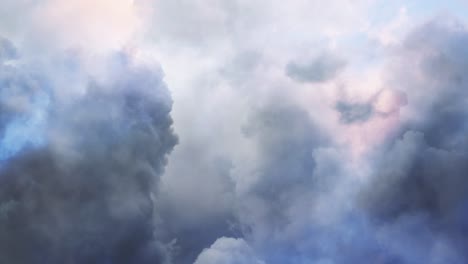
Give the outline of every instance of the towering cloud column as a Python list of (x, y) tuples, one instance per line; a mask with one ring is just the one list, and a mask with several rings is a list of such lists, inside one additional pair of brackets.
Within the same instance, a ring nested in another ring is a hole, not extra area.
[[(167, 156), (178, 141), (171, 128), (172, 122), (170, 115), (172, 102), (159, 68), (148, 67), (138, 62), (128, 53), (119, 52), (98, 60), (93, 60), (101, 70), (97, 73), (83, 67), (85, 59), (78, 56), (64, 56), (62, 61), (41, 71), (19, 58), (13, 57), (14, 51), (10, 43), (4, 40), (1, 47), (0, 104), (0, 151), (2, 159), (0, 165), (0, 262), (14, 264), (35, 263), (166, 263), (170, 258), (164, 244), (158, 240), (157, 219), (157, 206), (155, 200), (156, 187), (166, 164)], [(64, 75), (70, 77), (70, 86), (63, 85), (57, 78)], [(73, 86), (80, 89), (67, 92)]]

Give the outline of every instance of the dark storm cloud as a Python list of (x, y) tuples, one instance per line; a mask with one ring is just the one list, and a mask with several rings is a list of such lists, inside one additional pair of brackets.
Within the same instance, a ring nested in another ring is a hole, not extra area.
[[(468, 170), (468, 146), (467, 135), (468, 113), (466, 109), (468, 83), (465, 74), (468, 58), (468, 30), (459, 24), (439, 19), (426, 24), (411, 33), (404, 43), (400, 68), (416, 67), (418, 77), (402, 73), (397, 76), (408, 94), (408, 107), (413, 107), (413, 111), (419, 111), (420, 119), (406, 121), (401, 130), (401, 136), (383, 148), (376, 159), (375, 168), (376, 175), (362, 195), (362, 204), (370, 214), (383, 224), (393, 223), (394, 228), (389, 234), (393, 236), (395, 241), (403, 239), (402, 233), (409, 232), (413, 234), (411, 239), (422, 251), (415, 251), (411, 254), (401, 248), (397, 251), (405, 257), (403, 263), (427, 262), (434, 263), (465, 263), (468, 259), (465, 248), (467, 241), (468, 178), (466, 177)], [(405, 219), (419, 222), (420, 231), (410, 230), (402, 223)], [(439, 249), (442, 240), (445, 249)], [(426, 255), (425, 251), (433, 254)]]
[[(414, 90), (411, 99), (425, 108), (424, 119), (416, 124), (409, 125), (423, 132), (426, 139), (431, 145), (442, 148), (463, 150), (463, 146), (467, 144), (466, 137), (468, 114), (466, 107), (468, 100), (468, 80), (466, 73), (468, 54), (468, 30), (456, 21), (440, 19), (426, 24), (410, 36), (405, 43), (406, 53), (414, 62), (407, 65), (418, 64), (419, 72), (424, 78), (425, 82), (412, 88)], [(403, 76), (407, 79), (412, 76)], [(421, 94), (420, 98), (415, 98)]]
[(372, 103), (355, 103), (342, 101), (336, 102), (335, 109), (340, 113), (340, 121), (345, 124), (360, 123), (365, 122), (372, 117), (374, 113), (374, 109)]
[[(410, 208), (428, 210), (432, 212), (447, 209), (453, 204), (441, 201), (462, 202), (462, 198), (452, 199), (442, 198), (446, 195), (450, 196), (463, 193), (459, 188), (464, 188), (466, 149), (468, 143), (466, 138), (468, 115), (466, 104), (468, 96), (467, 89), (468, 84), (463, 75), (465, 64), (468, 59), (468, 31), (457, 24), (445, 24), (444, 21), (437, 20), (424, 25), (409, 36), (405, 44), (407, 50), (418, 57), (416, 63), (420, 63), (420, 70), (424, 77), (424, 87), (410, 87), (414, 90), (429, 90), (425, 97), (427, 102), (414, 106), (422, 108), (420, 120), (406, 122), (402, 130), (402, 138), (395, 141), (388, 151), (388, 155), (381, 162), (382, 170), (384, 174), (389, 168), (390, 176), (381, 179), (397, 179), (402, 182), (411, 181), (415, 182), (396, 186), (395, 191), (399, 188), (414, 185), (411, 189), (421, 187), (420, 201), (428, 206), (421, 205), (409, 206)], [(393, 157), (404, 157), (402, 164), (392, 164)], [(410, 146), (416, 147), (418, 151), (409, 151)], [(417, 94), (413, 91), (409, 91), (409, 96)], [(401, 174), (397, 177), (393, 171), (397, 171)], [(416, 99), (410, 97), (409, 101)], [(412, 62), (407, 62), (410, 67)]]
[[(155, 191), (168, 155), (178, 140), (171, 129), (172, 122), (170, 114), (172, 102), (158, 70), (134, 65), (126, 54), (117, 54), (112, 61), (111, 81), (88, 80), (87, 92), (65, 103), (54, 97), (53, 91), (62, 87), (54, 87), (48, 90), (40, 85), (33, 88), (51, 95), (46, 114), (47, 124), (43, 129), (44, 143), (33, 148), (28, 145), (10, 157), (0, 167), (0, 262), (13, 264), (34, 263), (170, 263), (169, 245), (158, 240), (158, 212), (155, 201)], [(10, 110), (2, 120), (2, 125), (18, 120), (28, 122)], [(14, 83), (2, 76), (1, 89), (19, 92), (22, 88), (12, 88)], [(2, 94), (2, 109), (9, 108)], [(25, 91), (28, 96), (35, 97), (35, 92)]]
[(317, 83), (327, 81), (334, 78), (345, 65), (345, 62), (341, 59), (335, 56), (328, 53), (324, 53), (317, 56), (308, 61), (293, 61), (287, 64), (286, 69), (286, 74), (291, 78), (297, 81), (302, 82), (306, 82)]
[(444, 214), (454, 210), (458, 206), (463, 206), (467, 180), (464, 176), (468, 166), (466, 153), (436, 148), (429, 146), (422, 132), (408, 131), (389, 150), (385, 152), (385, 156), (380, 164), (376, 181), (373, 185), (372, 195), (373, 199), (366, 199), (367, 202), (376, 207), (371, 210), (384, 217), (395, 217), (400, 214), (425, 212), (430, 214), (438, 220), (442, 220)]

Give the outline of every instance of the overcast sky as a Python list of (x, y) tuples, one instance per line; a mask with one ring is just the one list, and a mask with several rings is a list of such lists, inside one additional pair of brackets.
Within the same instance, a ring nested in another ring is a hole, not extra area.
[(463, 0), (327, 0), (0, 0), (0, 263), (19, 264), (347, 264), (352, 263), (411, 264), (468, 264), (468, 73), (468, 3)]

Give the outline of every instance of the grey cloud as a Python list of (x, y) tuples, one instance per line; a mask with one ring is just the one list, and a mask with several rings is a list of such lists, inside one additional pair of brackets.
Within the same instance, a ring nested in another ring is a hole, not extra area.
[(256, 71), (261, 65), (263, 57), (263, 53), (256, 51), (250, 50), (248, 51), (242, 51), (238, 53), (240, 54), (235, 54), (234, 58), (230, 61), (220, 69), (220, 75), (224, 77), (227, 80), (231, 82), (233, 86), (240, 88), (246, 86), (246, 80), (250, 79), (255, 75)]
[(346, 99), (341, 99), (336, 102), (335, 109), (339, 114), (339, 119), (342, 124), (355, 124), (364, 123), (375, 117), (384, 118), (401, 114), (400, 113), (400, 109), (407, 105), (406, 93), (393, 89), (382, 89), (369, 99), (364, 101), (353, 101)]
[[(466, 256), (462, 247), (466, 242), (464, 238), (466, 201), (466, 180), (464, 176), (467, 169), (468, 156), (464, 153), (439, 149), (429, 146), (422, 132), (407, 131), (402, 138), (394, 142), (389, 149), (381, 153), (376, 169), (376, 174), (361, 195), (361, 204), (377, 223), (377, 227), (389, 249), (394, 247), (396, 254), (402, 257), (404, 263), (412, 263), (422, 259), (429, 264), (435, 257), (425, 253), (435, 251), (441, 241), (447, 246), (450, 252), (445, 255), (441, 261), (445, 262), (450, 259), (458, 259), (455, 263), (463, 263)], [(410, 240), (413, 245), (412, 250), (397, 245), (405, 240)], [(405, 235), (411, 233), (411, 238)]]
[[(411, 66), (413, 62), (421, 65), (420, 70), (424, 78), (423, 87), (414, 86), (404, 87), (405, 83), (412, 83), (412, 80), (402, 79), (402, 86), (407, 89), (409, 103), (408, 107), (414, 107), (414, 111), (421, 110), (422, 119), (406, 121), (402, 129), (402, 140), (397, 140), (389, 155), (388, 161), (395, 156), (406, 156), (406, 167), (402, 168), (397, 164), (390, 164), (382, 163), (383, 168), (394, 166), (400, 170), (402, 181), (413, 180), (427, 181), (426, 185), (421, 183), (420, 187), (426, 186), (430, 189), (436, 192), (432, 195), (425, 193), (424, 197), (437, 200), (445, 191), (447, 195), (455, 195), (462, 184), (465, 169), (464, 161), (466, 154), (466, 129), (467, 113), (465, 105), (467, 96), (466, 89), (466, 82), (458, 77), (465, 70), (464, 62), (468, 57), (466, 50), (466, 44), (468, 44), (468, 30), (437, 20), (424, 25), (411, 34), (405, 44), (405, 48), (415, 57), (409, 57), (407, 63)], [(400, 145), (407, 146), (413, 145), (418, 142), (418, 151), (397, 151)], [(425, 89), (429, 90), (425, 97), (426, 102), (418, 102), (418, 92)], [(432, 202), (434, 206), (438, 207), (441, 200)], [(442, 205), (442, 208), (449, 208), (451, 203)], [(392, 177), (382, 177), (387, 180)], [(415, 105), (410, 104), (415, 101)], [(453, 202), (461, 199), (457, 198)], [(420, 208), (425, 206), (415, 206)], [(414, 188), (418, 187), (416, 183)], [(435, 191), (440, 188), (444, 189)]]
[(218, 238), (224, 236), (236, 236), (239, 232), (234, 226), (236, 222), (234, 211), (234, 184), (231, 179), (230, 171), (232, 167), (227, 160), (220, 158), (211, 158), (205, 146), (184, 146), (180, 145), (171, 156), (170, 163), (164, 176), (159, 197), (159, 211), (164, 228), (163, 235), (168, 240), (176, 239), (176, 249), (174, 253), (174, 262), (179, 263), (192, 263), (200, 252)]
[(360, 123), (365, 122), (371, 118), (374, 114), (374, 106), (370, 103), (355, 103), (342, 101), (336, 102), (335, 109), (340, 113), (340, 121), (345, 124)]
[[(312, 173), (315, 167), (315, 163), (313, 159), (313, 150), (325, 142), (325, 137), (313, 123), (307, 113), (298, 107), (288, 103), (275, 102), (253, 112), (248, 123), (244, 126), (243, 131), (247, 137), (254, 140), (260, 153), (259, 168), (258, 167), (259, 178), (258, 182), (252, 185), (252, 193), (260, 197), (269, 203), (275, 204), (279, 206), (281, 203), (271, 202), (276, 199), (280, 199), (280, 193), (292, 191), (297, 187), (304, 186), (310, 186), (313, 181)], [(282, 217), (276, 216), (268, 219), (274, 220), (278, 220)], [(283, 210), (278, 210), (275, 212), (283, 212)]]
[(16, 58), (17, 54), (16, 48), (14, 46), (9, 40), (5, 38), (0, 36), (0, 61), (8, 60)]
[[(458, 25), (432, 22), (412, 32), (397, 52), (400, 60), (388, 74), (391, 79), (387, 86), (401, 89), (408, 102), (407, 108), (421, 118), (413, 119), (403, 116), (398, 136), (373, 149), (373, 155), (362, 157), (371, 168), (370, 178), (356, 178), (349, 149), (337, 144), (306, 111), (287, 97), (273, 98), (256, 91), (248, 93), (249, 88), (264, 81), (255, 79), (258, 52), (240, 53), (233, 66), (219, 69), (217, 73), (237, 87), (244, 85), (241, 93), (222, 92), (213, 96), (211, 88), (181, 102), (180, 110), (191, 113), (181, 119), (186, 129), (166, 171), (167, 157), (177, 143), (172, 127), (172, 102), (159, 70), (134, 66), (125, 54), (116, 55), (107, 65), (108, 75), (104, 80), (61, 68), (58, 72), (72, 85), (83, 85), (87, 91), (65, 101), (59, 96), (50, 72), (33, 72), (18, 65), (0, 64), (0, 144), (18, 144), (18, 138), (5, 137), (13, 126), (36, 128), (31, 135), (43, 139), (36, 142), (23, 141), (20, 147), (12, 147), (0, 165), (0, 262), (15, 264), (30, 263), (142, 263), (265, 263), (274, 264), (337, 263), (465, 263), (468, 256), (465, 252), (467, 223), (466, 187), (467, 155), (466, 88), (467, 32)], [(167, 3), (162, 10), (177, 12), (179, 5), (193, 6), (197, 9), (214, 11), (205, 17), (197, 11), (172, 28), (163, 28), (174, 38), (205, 44), (200, 38), (215, 40), (229, 29), (224, 7), (219, 10), (203, 3)], [(343, 62), (335, 57), (321, 55), (310, 61), (293, 61), (286, 68), (287, 75), (296, 81), (316, 83), (331, 80), (342, 70)], [(377, 98), (366, 102), (339, 101), (335, 106), (343, 124), (363, 123), (376, 116), (395, 114), (404, 103), (380, 106)], [(239, 159), (238, 136), (247, 142), (253, 160)], [(201, 34), (183, 27), (192, 22), (213, 27)], [(249, 98), (235, 107), (225, 104), (229, 100), (238, 100), (246, 94)], [(46, 121), (34, 122), (36, 109), (41, 109)], [(205, 105), (227, 94), (240, 97)], [(241, 130), (237, 122), (245, 116), (247, 120)], [(159, 19), (169, 22), (169, 12)], [(234, 119), (225, 112), (236, 112)]]
[[(106, 82), (89, 79), (87, 93), (65, 102), (54, 97), (53, 90), (39, 84), (33, 88), (49, 95), (50, 99), (45, 115), (46, 125), (37, 129), (37, 133), (43, 133), (43, 142), (33, 148), (27, 146), (10, 157), (0, 165), (0, 262), (13, 264), (34, 263), (170, 263), (170, 245), (159, 239), (158, 214), (155, 199), (159, 178), (165, 167), (167, 156), (178, 141), (171, 128), (172, 120), (169, 114), (172, 103), (159, 71), (133, 65), (120, 53), (116, 62), (126, 75), (117, 74), (112, 76), (112, 81)], [(16, 120), (28, 122), (12, 111), (1, 121), (8, 126)], [(8, 85), (8, 78), (2, 77), (2, 90), (18, 91)], [(35, 93), (28, 90), (24, 93), (35, 98)], [(44, 79), (55, 77), (46, 75)], [(2, 108), (6, 107), (2, 100)]]
[[(468, 256), (463, 249), (466, 244), (466, 174), (468, 162), (466, 152), (466, 84), (461, 74), (464, 68), (465, 30), (434, 21), (417, 29), (408, 38), (398, 56), (402, 56), (399, 68), (412, 67), (418, 68), (416, 76), (393, 70), (390, 85), (397, 86), (402, 92), (396, 92), (394, 104), (385, 105), (386, 99), (373, 98), (367, 103), (339, 102), (336, 106), (344, 123), (365, 122), (374, 115), (383, 117), (397, 113), (403, 105), (423, 118), (413, 119), (403, 116), (398, 136), (390, 138), (365, 159), (372, 167), (372, 172), (369, 179), (360, 185), (343, 166), (349, 157), (319, 155), (323, 149), (339, 154), (339, 148), (330, 143), (306, 113), (298, 107), (275, 102), (251, 113), (249, 121), (243, 130), (247, 138), (253, 141), (260, 157), (252, 171), (253, 181), (245, 191), (237, 194), (239, 207), (238, 215), (244, 239), (255, 247), (257, 254), (268, 263), (347, 263), (351, 262), (402, 263), (464, 263)], [(336, 198), (342, 205), (336, 218), (325, 218), (333, 223), (327, 225), (316, 221), (317, 214), (328, 215), (336, 205), (331, 202)], [(313, 211), (322, 199), (327, 199), (328, 210)], [(453, 47), (461, 49), (458, 53)], [(340, 188), (340, 183), (347, 187)]]
[[(252, 262), (261, 260), (272, 264), (287, 263), (300, 264), (313, 262), (322, 263), (463, 263), (467, 256), (462, 249), (465, 244), (466, 196), (464, 173), (467, 169), (466, 153), (465, 98), (462, 59), (454, 57), (464, 55), (452, 52), (453, 47), (464, 47), (464, 33), (458, 29), (454, 31), (438, 24), (430, 24), (420, 28), (408, 38), (398, 56), (402, 57), (398, 68), (410, 67), (423, 77), (420, 83), (411, 75), (392, 69), (389, 87), (398, 87), (398, 92), (391, 91), (396, 100), (389, 105), (381, 92), (367, 102), (339, 101), (335, 109), (340, 112), (342, 123), (364, 123), (374, 116), (384, 117), (398, 113), (402, 105), (424, 118), (417, 120), (402, 117), (399, 137), (391, 138), (365, 159), (372, 168), (370, 179), (358, 181), (346, 164), (351, 159), (345, 149), (335, 145), (303, 109), (284, 98), (280, 100), (261, 98), (269, 102), (248, 112), (248, 118), (242, 129), (245, 139), (249, 141), (256, 158), (251, 164), (239, 163), (226, 153), (227, 167), (211, 165), (195, 166), (193, 175), (210, 173), (202, 179), (232, 178), (233, 182), (221, 180), (215, 184), (206, 183), (219, 200), (227, 199), (230, 206), (216, 214), (215, 209), (208, 211), (212, 219), (200, 227), (192, 224), (200, 220), (185, 220), (171, 226), (175, 231), (167, 237), (178, 237), (181, 251), (191, 252), (183, 261), (195, 260), (194, 252), (207, 248), (199, 254), (196, 264), (215, 260), (228, 262), (245, 257), (236, 247), (222, 247), (222, 241), (244, 241), (254, 252), (246, 256), (255, 256)], [(195, 159), (199, 163), (212, 163), (214, 158), (199, 154), (204, 145), (192, 145), (193, 149), (184, 149), (185, 160)], [(225, 223), (230, 219), (240, 228), (233, 233)], [(242, 237), (237, 240), (221, 238), (210, 247), (216, 236)], [(166, 221), (179, 218), (183, 213), (173, 213)], [(190, 241), (189, 235), (200, 237), (202, 242)], [(190, 174), (189, 170), (179, 167), (178, 173)], [(170, 208), (180, 200), (171, 198)], [(198, 213), (186, 213), (191, 218)], [(195, 209), (203, 208), (194, 202)], [(196, 196), (183, 193), (189, 198)], [(220, 206), (221, 202), (212, 207)]]
[(409, 65), (418, 64), (417, 73), (424, 77), (422, 83), (414, 84), (415, 77), (400, 73), (402, 80), (408, 83), (399, 84), (405, 88), (411, 103), (423, 111), (423, 119), (408, 125), (423, 132), (430, 145), (447, 149), (457, 148), (466, 145), (465, 135), (467, 115), (466, 106), (468, 95), (466, 89), (468, 82), (464, 73), (467, 66), (468, 50), (465, 46), (468, 42), (468, 30), (456, 22), (438, 19), (424, 25), (410, 35), (404, 44), (405, 52), (403, 56), (408, 56), (407, 61), (400, 61)]
[(330, 143), (327, 137), (304, 110), (298, 106), (291, 103), (285, 102), (284, 97), (281, 102), (273, 99), (270, 103), (252, 112), (248, 122), (243, 130), (247, 138), (254, 142), (259, 159), (255, 164), (251, 177), (256, 178), (244, 191), (238, 194), (239, 210), (238, 214), (245, 237), (259, 245), (260, 256), (268, 263), (300, 263), (298, 259), (316, 260), (317, 243), (308, 243), (306, 233), (310, 233), (307, 226), (313, 221), (310, 216), (319, 196), (333, 188), (339, 169), (333, 170), (324, 164), (333, 159), (325, 155), (321, 156), (317, 151), (322, 147), (329, 147)]
[[(164, 233), (167, 238), (176, 240), (176, 263), (192, 263), (203, 249), (210, 246), (216, 239), (223, 236), (232, 237), (240, 236), (235, 215), (235, 191), (236, 185), (232, 178), (232, 172), (235, 168), (232, 155), (237, 151), (235, 142), (240, 132), (235, 120), (237, 114), (229, 102), (237, 103), (237, 99), (220, 96), (218, 87), (209, 82), (192, 82), (189, 95), (174, 102), (180, 107), (173, 112), (177, 132), (181, 142), (171, 154), (166, 171), (162, 178), (159, 202), (161, 206), (161, 218), (164, 223)], [(211, 100), (215, 96), (220, 100)], [(221, 104), (223, 111), (219, 111)]]
[(286, 69), (286, 74), (291, 78), (297, 81), (302, 82), (318, 83), (327, 81), (334, 78), (343, 68), (345, 66), (345, 62), (341, 59), (334, 55), (327, 53), (323, 53), (307, 61), (302, 60), (300, 61), (293, 61), (287, 64)]
[[(401, 68), (417, 66), (415, 75), (398, 71), (394, 72), (393, 84), (398, 83), (408, 95), (408, 107), (413, 111), (418, 113), (420, 118), (405, 120), (400, 130), (400, 136), (391, 140), (377, 152), (374, 167), (375, 175), (367, 188), (363, 190), (361, 204), (371, 216), (383, 226), (392, 223), (393, 229), (387, 233), (394, 247), (403, 238), (405, 232), (413, 232), (411, 240), (421, 249), (412, 251), (397, 246), (396, 251), (404, 257), (404, 263), (424, 262), (429, 263), (465, 263), (468, 258), (463, 246), (467, 244), (466, 237), (467, 184), (466, 175), (468, 161), (466, 133), (467, 129), (466, 92), (467, 83), (463, 74), (468, 58), (468, 31), (457, 23), (448, 22), (441, 18), (421, 26), (411, 33), (404, 43), (399, 64)], [(419, 230), (409, 228), (404, 221), (409, 220), (418, 222)]]
[(286, 103), (283, 97), (282, 103), (274, 100), (262, 108), (254, 110), (244, 130), (247, 138), (252, 139), (259, 157), (250, 176), (255, 179), (246, 190), (237, 194), (239, 207), (238, 215), (245, 240), (254, 245), (258, 255), (267, 263), (291, 263), (295, 264), (310, 263), (358, 263), (367, 261), (385, 263), (400, 263), (398, 255), (386, 251), (385, 246), (381, 245), (372, 222), (365, 218), (365, 213), (351, 206), (354, 198), (354, 193), (360, 188), (353, 175), (346, 167), (348, 157), (345, 151), (334, 144), (308, 114), (299, 106)]

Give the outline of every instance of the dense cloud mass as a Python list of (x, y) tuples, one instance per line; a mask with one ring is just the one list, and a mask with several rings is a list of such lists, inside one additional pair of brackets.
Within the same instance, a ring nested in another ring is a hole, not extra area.
[(111, 58), (114, 70), (108, 81), (87, 79), (83, 94), (65, 102), (54, 96), (53, 80), (46, 76), (36, 78), (20, 65), (2, 65), (1, 89), (2, 129), (2, 161), (0, 169), (0, 263), (155, 263), (168, 263), (166, 246), (157, 239), (157, 212), (154, 193), (167, 160), (167, 155), (178, 141), (171, 129), (172, 120), (169, 115), (172, 103), (159, 71), (132, 64), (131, 58), (122, 52)]
[(130, 1), (93, 0), (0, 1), (0, 13), (4, 19), (0, 31), (0, 87), (0, 264), (311, 264), (379, 263), (384, 264), (468, 264), (468, 177), (468, 89), (468, 40), (467, 17), (458, 11), (468, 7), (454, 2), (446, 7), (461, 18), (447, 14), (434, 17), (445, 6), (438, 4), (423, 9), (424, 0), (412, 0), (410, 4), (380, 0), (340, 1), (292, 1), (142, 0)]
[[(382, 143), (371, 150), (372, 155), (363, 157), (370, 168), (364, 181), (349, 169), (349, 155), (343, 147), (334, 144), (321, 133), (307, 114), (277, 104), (273, 107), (253, 115), (252, 124), (243, 130), (250, 139), (256, 135), (260, 160), (255, 161), (258, 166), (250, 177), (254, 179), (247, 189), (239, 193), (239, 219), (243, 228), (243, 233), (266, 263), (360, 263), (369, 261), (373, 263), (465, 263), (467, 256), (465, 252), (466, 186), (467, 157), (466, 152), (466, 105), (465, 83), (463, 75), (464, 64), (468, 59), (463, 57), (468, 38), (468, 31), (459, 24), (437, 19), (421, 26), (408, 35), (389, 65), (388, 83), (399, 90), (382, 90), (370, 96), (370, 101), (363, 103), (336, 102), (335, 108), (342, 123), (366, 125), (376, 119), (386, 120), (395, 115), (399, 116), (402, 108), (407, 115), (399, 118), (399, 124)], [(206, 258), (208, 250), (199, 257)]]
[[(428, 23), (410, 34), (404, 44), (403, 58), (397, 63), (404, 63), (406, 67), (419, 66), (412, 74), (420, 74), (424, 77), (416, 81), (413, 76), (401, 76), (402, 85), (408, 94), (410, 103), (407, 107), (414, 107), (416, 111), (420, 111), (417, 120), (408, 120), (401, 129), (400, 136), (386, 146), (375, 166), (376, 174), (364, 193), (363, 204), (382, 224), (401, 225), (401, 232), (410, 232), (411, 238), (421, 249), (421, 253), (404, 254), (404, 263), (424, 262), (429, 263), (465, 263), (467, 258), (465, 247), (466, 243), (466, 211), (467, 191), (466, 173), (468, 169), (466, 130), (467, 117), (466, 106), (466, 82), (464, 74), (467, 59), (466, 46), (468, 42), (468, 31), (460, 24), (437, 20)], [(418, 222), (418, 229), (407, 230), (406, 221)], [(417, 93), (425, 93), (423, 100)], [(424, 251), (432, 253), (427, 256)]]

